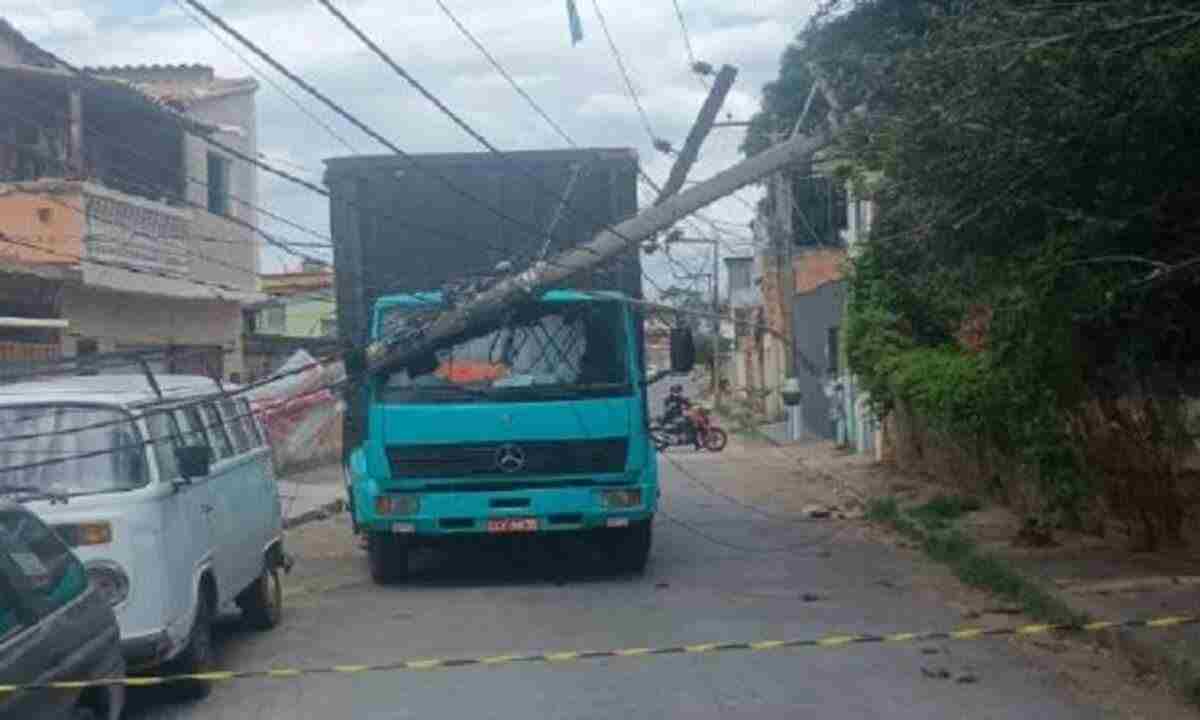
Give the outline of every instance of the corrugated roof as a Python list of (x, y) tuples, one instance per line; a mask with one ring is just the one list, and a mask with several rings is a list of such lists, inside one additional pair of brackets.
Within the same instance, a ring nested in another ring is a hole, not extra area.
[(179, 64), (138, 64), (103, 66), (93, 66), (85, 67), (84, 70), (91, 73), (105, 75), (150, 72), (175, 72), (191, 70), (213, 72), (213, 67), (199, 63), (181, 63)]
[(43, 67), (53, 67), (55, 63), (48, 53), (27, 38), (4, 18), (0, 17), (0, 38), (8, 40), (17, 47), (26, 63)]

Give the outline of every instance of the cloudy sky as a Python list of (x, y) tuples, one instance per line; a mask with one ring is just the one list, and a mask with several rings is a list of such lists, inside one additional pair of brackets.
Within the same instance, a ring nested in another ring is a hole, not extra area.
[[(443, 0), (580, 146), (635, 147), (648, 174), (662, 181), (673, 160), (654, 150), (619, 74), (591, 0), (577, 0), (585, 39), (572, 48), (564, 0)], [(210, 0), (207, 6), (408, 152), (472, 151), (482, 149), (406, 85), (313, 0)], [(339, 0), (338, 5), (398, 61), (501, 149), (560, 148), (565, 144), (501, 78), (440, 11), (435, 0)], [(249, 67), (171, 0), (0, 0), (0, 13), (37, 43), (80, 65), (205, 62), (221, 76), (253, 76)], [(780, 54), (810, 13), (815, 0), (679, 0), (697, 59), (739, 67), (739, 78), (724, 107), (725, 118), (746, 119), (757, 109), (761, 87), (776, 75)], [(682, 32), (671, 0), (595, 0), (604, 14), (656, 135), (680, 147), (706, 92), (689, 68)], [(277, 164), (319, 180), (323, 159), (350, 152), (271, 85), (262, 81), (258, 95), (260, 151)], [(265, 174), (260, 179), (260, 204), (322, 231), (329, 226), (325, 199)], [(714, 129), (690, 178), (702, 179), (736, 161), (743, 130)], [(276, 76), (278, 80), (362, 154), (385, 150)], [(729, 231), (746, 238), (750, 209), (737, 199), (726, 199), (708, 209), (708, 216), (742, 226)], [(673, 265), (657, 254), (647, 259), (647, 269), (664, 285), (672, 284)], [(704, 265), (701, 247), (675, 252), (682, 265), (698, 268)], [(312, 239), (263, 218), (264, 228), (289, 239)], [(748, 246), (728, 235), (722, 254), (749, 253)], [(263, 269), (280, 269), (284, 259), (267, 253)], [(756, 200), (759, 192), (750, 188), (739, 193), (743, 202)]]

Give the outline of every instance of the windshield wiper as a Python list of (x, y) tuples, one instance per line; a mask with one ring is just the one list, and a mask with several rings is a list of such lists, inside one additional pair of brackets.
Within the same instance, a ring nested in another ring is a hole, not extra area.
[(22, 495), (24, 499), (48, 499), (52, 504), (57, 503), (67, 504), (70, 496), (67, 494), (50, 492), (33, 485), (0, 485), (0, 496), (11, 495)]

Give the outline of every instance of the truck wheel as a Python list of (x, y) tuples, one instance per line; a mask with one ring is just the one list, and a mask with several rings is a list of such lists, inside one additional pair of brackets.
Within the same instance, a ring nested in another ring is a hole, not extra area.
[(408, 545), (404, 538), (390, 533), (372, 532), (368, 534), (367, 550), (369, 567), (373, 579), (377, 584), (384, 585), (399, 583), (406, 579), (408, 572)]
[[(213, 612), (208, 597), (208, 593), (202, 590), (197, 600), (196, 616), (186, 647), (169, 665), (169, 674), (189, 675), (210, 672), (214, 665), (214, 657), (212, 631)], [(203, 699), (211, 693), (212, 681), (188, 679), (174, 682), (172, 686), (179, 695), (187, 699)]]
[(623, 573), (641, 574), (646, 567), (652, 543), (652, 528), (651, 519), (631, 523), (629, 527), (611, 531), (617, 533), (617, 537), (613, 538), (612, 553), (613, 568), (616, 572)]
[(283, 593), (278, 568), (271, 566), (268, 561), (259, 577), (237, 596), (236, 601), (243, 614), (243, 621), (250, 627), (256, 630), (270, 630), (278, 625), (282, 617)]

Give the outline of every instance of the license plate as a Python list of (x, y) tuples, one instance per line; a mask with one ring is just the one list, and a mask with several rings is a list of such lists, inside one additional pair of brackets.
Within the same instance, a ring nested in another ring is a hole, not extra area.
[(538, 530), (538, 522), (536, 518), (501, 518), (488, 520), (487, 527), (488, 532), (497, 533), (534, 532)]

